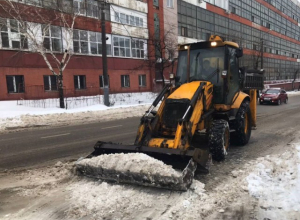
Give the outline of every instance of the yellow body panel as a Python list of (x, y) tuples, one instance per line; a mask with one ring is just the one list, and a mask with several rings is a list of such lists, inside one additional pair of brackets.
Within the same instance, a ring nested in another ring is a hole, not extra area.
[(152, 138), (149, 142), (148, 146), (150, 147), (154, 147), (158, 148), (162, 147), (169, 148), (174, 148), (174, 140), (161, 138)]
[[(236, 94), (234, 98), (235, 101), (231, 107), (231, 108), (236, 109), (240, 108), (241, 103), (243, 102), (245, 98), (249, 97), (249, 95), (243, 92), (240, 92)], [(236, 97), (237, 96), (239, 97)]]
[[(198, 88), (201, 82), (202, 81), (193, 81), (195, 82), (186, 83), (182, 85), (169, 96), (168, 99), (187, 99), (191, 100), (193, 96)], [(211, 85), (211, 83), (207, 82), (207, 85)]]
[(239, 48), (239, 45), (237, 43), (228, 41), (225, 41), (224, 44), (227, 45), (232, 46), (236, 48)]
[(256, 115), (257, 99), (257, 94), (256, 90), (250, 90), (250, 108), (252, 120), (252, 126), (255, 127), (256, 127)]

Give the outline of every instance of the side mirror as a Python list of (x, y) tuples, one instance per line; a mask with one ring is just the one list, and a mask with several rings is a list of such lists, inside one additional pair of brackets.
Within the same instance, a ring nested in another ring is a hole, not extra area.
[(242, 48), (238, 48), (236, 51), (236, 57), (239, 58), (243, 56), (243, 49)]
[(228, 74), (227, 70), (223, 70), (221, 74), (222, 78), (227, 78), (227, 72)]
[(174, 79), (174, 73), (170, 73), (169, 77), (171, 81), (172, 80)]
[(240, 79), (244, 79), (245, 77), (245, 67), (241, 67), (240, 69), (239, 67), (239, 77)]

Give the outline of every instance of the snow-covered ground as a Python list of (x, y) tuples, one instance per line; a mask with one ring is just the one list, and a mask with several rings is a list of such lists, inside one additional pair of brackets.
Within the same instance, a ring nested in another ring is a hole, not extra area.
[[(45, 108), (41, 107), (33, 107), (22, 105), (18, 105), (16, 101), (0, 101), (0, 130), (11, 129), (15, 129), (27, 127), (58, 125), (74, 123), (80, 122), (99, 121), (119, 119), (130, 117), (141, 116), (149, 107), (157, 95), (149, 92), (143, 93), (132, 93), (116, 94), (110, 95), (110, 102), (115, 104), (109, 108), (102, 104), (97, 104), (88, 106), (66, 109), (61, 109), (57, 107), (49, 107)], [(54, 100), (48, 100), (49, 103)], [(26, 102), (18, 102), (24, 104)]]
[(287, 91), (288, 96), (296, 96), (300, 95), (300, 91), (294, 90), (296, 91)]
[[(108, 183), (75, 175), (74, 170), (75, 162), (63, 163), (59, 162), (54, 166), (20, 172), (8, 171), (8, 173), (0, 173), (0, 219), (20, 219), (24, 220), (47, 219), (152, 219), (180, 219), (185, 220), (198, 219), (275, 219), (300, 220), (300, 139), (293, 144), (282, 146), (287, 151), (284, 153), (260, 158), (247, 162), (241, 169), (233, 170), (228, 178), (212, 190), (206, 191), (204, 184), (195, 179), (188, 192), (180, 192), (129, 185)], [(7, 128), (53, 125), (86, 121), (107, 120), (137, 116), (141, 116), (150, 104), (143, 105), (137, 102), (146, 103), (147, 99), (151, 103), (155, 96), (142, 94), (140, 98), (136, 99), (130, 96), (130, 106), (123, 98), (122, 105), (117, 103), (109, 109), (102, 105), (65, 110), (55, 108), (49, 109), (18, 106), (12, 102), (0, 102), (0, 125), (2, 129)], [(300, 95), (300, 92), (292, 92), (288, 95)], [(147, 159), (143, 161), (148, 165)], [(140, 168), (144, 166), (139, 163)]]
[[(66, 109), (61, 109), (57, 107), (49, 107), (45, 108), (41, 107), (31, 107), (23, 105), (17, 105), (17, 101), (0, 101), (0, 131), (25, 128), (32, 127), (36, 127), (56, 125), (64, 125), (89, 122), (94, 121), (99, 121), (112, 120), (138, 116), (140, 116), (147, 110), (152, 102), (155, 98), (156, 94), (147, 92), (145, 93), (114, 94), (110, 96), (110, 101), (115, 104), (111, 107), (107, 107), (102, 104), (89, 105), (89, 106)], [(287, 92), (289, 96), (293, 96), (300, 95), (300, 91)], [(75, 100), (73, 104), (77, 103)]]
[[(26, 171), (21, 173), (12, 173), (0, 178), (0, 192), (6, 191), (6, 197), (3, 201), (4, 212), (0, 213), (0, 219), (50, 219), (151, 219), (155, 220), (174, 219), (198, 219), (275, 219), (296, 220), (300, 219), (300, 141), (283, 147), (287, 149), (285, 153), (256, 159), (246, 163), (242, 169), (234, 170), (226, 181), (218, 185), (214, 190), (206, 191), (204, 184), (197, 180), (194, 181), (190, 189), (186, 192), (179, 192), (153, 188), (109, 183), (76, 176), (73, 171), (74, 163), (63, 163), (59, 162), (53, 167)], [(5, 209), (10, 204), (10, 209)]]
[(266, 218), (271, 219), (300, 219), (300, 143), (298, 143), (290, 150), (281, 155), (271, 156), (266, 156), (268, 157), (258, 159), (254, 169), (246, 178), (250, 195), (256, 198), (260, 208), (257, 214), (260, 220)]

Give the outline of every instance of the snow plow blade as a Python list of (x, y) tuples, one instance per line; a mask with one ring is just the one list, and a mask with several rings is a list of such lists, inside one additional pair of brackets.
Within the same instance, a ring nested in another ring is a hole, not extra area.
[[(162, 148), (157, 148), (141, 146), (125, 145), (102, 142), (97, 142), (94, 148), (95, 148), (94, 152), (92, 153), (84, 159), (80, 160), (76, 163), (76, 170), (82, 175), (111, 182), (131, 184), (161, 188), (182, 191), (186, 191), (192, 183), (197, 166), (197, 162), (193, 160), (194, 150), (187, 150), (183, 156), (182, 151), (174, 149)], [(175, 175), (171, 174), (165, 175), (158, 173), (153, 174), (145, 172), (133, 172), (126, 170), (118, 170), (108, 167), (104, 164), (99, 163), (93, 164), (87, 163), (83, 160), (96, 157), (105, 154), (109, 155), (114, 154), (118, 154), (120, 153), (143, 153), (153, 158), (163, 161), (164, 164), (169, 165), (173, 165), (173, 168), (183, 170), (182, 172)]]

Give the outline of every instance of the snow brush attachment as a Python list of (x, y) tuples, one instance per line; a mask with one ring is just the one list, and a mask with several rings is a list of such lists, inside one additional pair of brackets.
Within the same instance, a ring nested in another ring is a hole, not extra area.
[[(152, 153), (151, 156), (147, 155), (142, 152), (129, 152), (125, 153), (113, 152), (101, 152), (96, 147), (94, 152), (86, 158), (80, 159), (76, 162), (76, 169), (78, 174), (97, 179), (99, 179), (110, 182), (115, 182), (119, 183), (132, 184), (151, 187), (163, 188), (172, 190), (185, 191), (189, 188), (193, 180), (195, 171), (197, 168), (197, 163), (192, 159), (188, 160), (186, 167), (184, 168), (182, 172), (173, 169), (171, 165), (168, 165), (161, 161), (163, 155), (159, 153), (160, 158), (158, 159), (154, 158)], [(178, 165), (178, 157), (171, 160), (176, 160), (176, 164)], [(171, 155), (165, 155), (170, 160)], [(130, 147), (136, 147), (135, 145)]]

